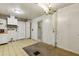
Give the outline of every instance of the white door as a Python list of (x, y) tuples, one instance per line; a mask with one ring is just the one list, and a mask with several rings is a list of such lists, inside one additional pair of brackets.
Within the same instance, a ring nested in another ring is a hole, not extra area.
[(38, 34), (36, 33), (38, 33), (37, 29), (38, 25), (37, 27), (37, 22), (32, 20), (31, 31), (31, 38), (37, 40), (38, 38)]
[(53, 23), (51, 18), (49, 17), (43, 21), (43, 40), (44, 42), (49, 44), (54, 45), (55, 41), (55, 33), (53, 31), (53, 24), (51, 23)]
[[(40, 20), (42, 20), (42, 25), (41, 23), (42, 30), (42, 34), (41, 32), (42, 37), (42, 41), (49, 44), (54, 45), (55, 43), (55, 33), (53, 32), (54, 28), (54, 24), (53, 26), (54, 22), (54, 20), (52, 16), (53, 15), (45, 15), (43, 16), (40, 17)], [(37, 29), (36, 31), (36, 35), (38, 32), (38, 25), (37, 25), (32, 26), (36, 29)], [(38, 19), (37, 23), (35, 23), (33, 24), (38, 24), (39, 20), (38, 18), (37, 21)], [(35, 28), (35, 27), (36, 27), (37, 28)], [(35, 31), (34, 32), (35, 34)], [(37, 36), (37, 37), (38, 37), (39, 36)]]
[(30, 38), (30, 22), (28, 22), (30, 21), (26, 22), (26, 27), (25, 25), (26, 29), (25, 28), (26, 31), (26, 38)]

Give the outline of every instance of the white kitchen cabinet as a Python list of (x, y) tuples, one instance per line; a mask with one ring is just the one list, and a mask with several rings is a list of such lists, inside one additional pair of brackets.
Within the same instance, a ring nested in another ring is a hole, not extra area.
[(26, 38), (25, 35), (25, 22), (21, 21), (18, 21), (18, 25), (17, 32), (18, 36), (17, 34), (18, 39), (21, 39)]
[(9, 39), (8, 41), (8, 34), (0, 34), (0, 44), (8, 43)]
[(8, 24), (9, 25), (17, 25), (17, 19), (13, 17), (9, 17), (11, 18), (7, 18)]
[(6, 29), (6, 20), (4, 19), (0, 19), (0, 29)]

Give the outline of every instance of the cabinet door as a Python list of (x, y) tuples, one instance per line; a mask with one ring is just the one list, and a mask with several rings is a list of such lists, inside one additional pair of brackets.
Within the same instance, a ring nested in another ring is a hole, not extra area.
[(4, 34), (2, 35), (0, 35), (0, 44), (3, 44), (8, 42), (9, 41), (7, 37), (9, 36)]
[(13, 25), (17, 25), (17, 19), (13, 18), (12, 20), (12, 18), (8, 18), (8, 24)]
[(2, 39), (1, 34), (0, 36), (0, 45), (2, 41)]
[(4, 19), (0, 19), (0, 29), (6, 29), (6, 20)]

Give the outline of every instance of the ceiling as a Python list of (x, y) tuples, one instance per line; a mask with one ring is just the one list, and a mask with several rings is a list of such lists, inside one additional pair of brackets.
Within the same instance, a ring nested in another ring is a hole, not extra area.
[[(32, 19), (40, 16), (44, 14), (44, 10), (36, 3), (0, 3), (0, 14), (8, 15), (12, 15), (22, 18), (28, 19)], [(58, 10), (59, 9), (69, 5), (71, 5), (71, 3), (51, 3), (53, 8), (54, 9)], [(22, 14), (18, 14), (11, 11), (13, 10), (10, 10), (15, 8), (19, 8), (25, 13)], [(44, 3), (45, 6), (49, 5), (45, 3)]]

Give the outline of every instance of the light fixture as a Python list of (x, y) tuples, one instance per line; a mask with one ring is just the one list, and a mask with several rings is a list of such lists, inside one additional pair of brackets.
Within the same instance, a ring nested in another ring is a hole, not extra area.
[(24, 12), (19, 8), (11, 8), (10, 10), (14, 13), (19, 14), (23, 14)]
[(38, 3), (38, 7), (39, 6), (44, 10), (45, 14), (53, 14), (56, 10), (53, 8), (51, 3), (49, 3), (46, 5), (47, 4)]

